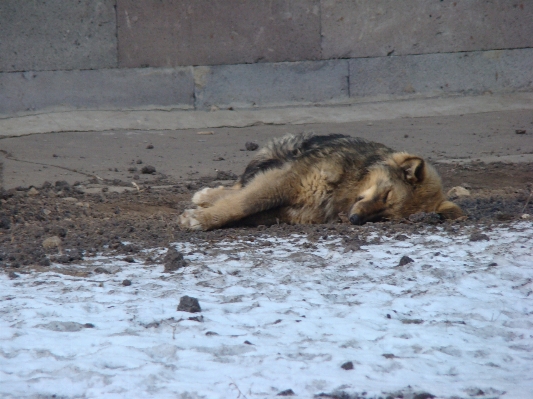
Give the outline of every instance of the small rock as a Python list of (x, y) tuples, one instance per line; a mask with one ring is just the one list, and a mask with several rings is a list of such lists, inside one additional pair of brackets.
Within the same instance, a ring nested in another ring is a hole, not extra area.
[(144, 174), (151, 174), (156, 173), (156, 169), (155, 167), (150, 165), (146, 165), (141, 169), (141, 173)]
[(48, 210), (49, 209), (44, 208), (42, 211), (43, 214), (47, 216), (50, 214), (51, 214), (52, 211)]
[(47, 258), (43, 258), (39, 261), (39, 265), (42, 266), (47, 267), (51, 265), (51, 263), (49, 259)]
[(402, 324), (422, 324), (425, 322), (421, 319), (401, 319)]
[(163, 260), (164, 266), (164, 272), (172, 272), (178, 270), (178, 269), (186, 266), (187, 262), (184, 258), (183, 254), (179, 252), (174, 248), (170, 247), (167, 252)]
[(48, 249), (60, 247), (62, 243), (61, 239), (57, 236), (51, 236), (53, 237), (46, 238), (42, 243), (43, 248)]
[(63, 198), (63, 201), (72, 202), (77, 202), (78, 200), (77, 198), (71, 197), (67, 197)]
[(255, 345), (250, 342), (251, 341), (246, 340), (245, 339), (244, 344), (251, 345)]
[(349, 361), (341, 365), (341, 368), (345, 370), (350, 370), (354, 369), (354, 367), (353, 362)]
[(521, 220), (522, 219), (526, 220), (531, 219), (532, 216), (529, 214), (522, 214), (521, 216)]
[(84, 328), (93, 328), (95, 327), (94, 324), (90, 323), (86, 323), (82, 326), (84, 326)]
[(442, 219), (440, 215), (434, 212), (424, 213), (426, 212), (418, 212), (420, 213), (413, 214), (409, 216), (408, 220), (415, 223), (436, 224), (442, 222)]
[(469, 239), (469, 240), (474, 242), (479, 241), (484, 241), (482, 240), (489, 241), (490, 239), (486, 234), (482, 233), (472, 233)]
[(295, 394), (292, 389), (288, 389), (283, 391), (282, 391), (277, 394), (276, 396), (295, 396)]
[(415, 261), (411, 258), (407, 256), (402, 256), (402, 257), (399, 262), (398, 266), (403, 266), (410, 263), (414, 262)]
[(200, 307), (198, 299), (197, 299), (193, 297), (186, 296), (184, 296), (180, 298), (180, 302), (177, 308), (178, 311), (183, 311), (191, 313), (194, 313), (201, 312), (201, 307)]
[[(126, 252), (136, 253), (140, 252), (140, 248), (137, 246), (133, 244), (127, 244), (122, 246), (122, 250)], [(130, 227), (130, 232), (132, 232), (136, 230), (132, 227), (131, 229)]]
[(514, 131), (516, 132), (514, 133), (519, 134), (526, 134), (526, 130), (522, 129), (518, 129)]
[(137, 167), (131, 167), (129, 168), (128, 169), (129, 172), (134, 172), (138, 171)]
[(10, 279), (14, 279), (19, 277), (20, 276), (16, 273), (12, 271), (11, 270), (8, 274), (8, 276)]
[(138, 164), (142, 164), (144, 162), (140, 159), (139, 159), (135, 162)]
[(149, 146), (148, 144), (146, 148), (149, 149), (154, 149), (154, 146), (151, 144), (149, 144)]
[(102, 267), (98, 267), (94, 269), (93, 272), (97, 274), (110, 274), (112, 273), (108, 270)]
[(83, 260), (83, 256), (81, 251), (77, 249), (71, 249), (66, 251), (68, 252), (56, 258), (56, 261), (63, 264), (67, 264), (78, 261)]
[(55, 182), (55, 186), (57, 189), (61, 189), (70, 188), (70, 186), (68, 182), (63, 180), (64, 181), (57, 181)]
[(200, 131), (196, 133), (199, 135), (213, 135), (214, 133), (214, 131)]
[(31, 187), (27, 192), (27, 195), (30, 196), (34, 196), (39, 194), (39, 192), (35, 187)]
[(84, 328), (88, 328), (83, 324), (75, 322), (69, 322), (53, 321), (47, 324), (43, 324), (36, 326), (49, 330), (59, 332), (76, 332), (81, 330)]
[(122, 285), (125, 286), (131, 286), (132, 282), (130, 280), (126, 279), (124, 281), (123, 279)]
[(135, 259), (131, 256), (128, 256), (123, 259), (123, 260), (129, 263), (135, 263)]
[(515, 216), (513, 214), (509, 213), (497, 212), (496, 216), (495, 214), (497, 220), (502, 221), (506, 221), (513, 220)]
[(199, 316), (189, 317), (188, 320), (193, 321), (200, 322), (200, 323), (204, 321), (203, 315), (202, 317), (201, 315)]
[(451, 199), (453, 199), (461, 197), (469, 196), (471, 195), (469, 190), (463, 187), (459, 186), (456, 186), (452, 188), (447, 192), (447, 196)]
[(254, 151), (258, 149), (259, 147), (259, 145), (253, 142), (246, 142), (245, 145), (245, 149), (248, 151)]
[(237, 179), (237, 175), (231, 172), (221, 171), (217, 171), (216, 180), (235, 180)]
[(217, 333), (212, 331), (208, 331), (204, 334), (207, 336), (215, 336), (220, 334)]
[(0, 229), (10, 229), (11, 225), (11, 219), (8, 217), (4, 215), (1, 215), (0, 218)]
[(50, 233), (55, 235), (61, 238), (65, 238), (67, 234), (68, 230), (64, 228), (59, 226), (52, 226), (54, 227), (50, 228)]

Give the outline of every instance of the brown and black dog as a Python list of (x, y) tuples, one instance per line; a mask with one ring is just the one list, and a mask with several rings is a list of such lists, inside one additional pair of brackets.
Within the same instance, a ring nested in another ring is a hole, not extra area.
[(292, 224), (330, 223), (339, 220), (339, 214), (345, 213), (352, 224), (360, 225), (369, 222), (400, 219), (419, 212), (435, 212), (445, 219), (454, 219), (464, 215), (459, 207), (445, 198), (440, 178), (434, 168), (419, 157), (405, 152), (396, 152), (381, 144), (338, 134), (323, 136), (302, 134), (285, 136), (274, 140), (261, 150), (249, 164), (237, 183), (232, 187), (205, 188), (194, 195), (192, 201), (198, 208), (186, 210), (180, 217), (180, 225), (189, 229), (208, 230), (236, 224), (270, 224), (282, 222)]

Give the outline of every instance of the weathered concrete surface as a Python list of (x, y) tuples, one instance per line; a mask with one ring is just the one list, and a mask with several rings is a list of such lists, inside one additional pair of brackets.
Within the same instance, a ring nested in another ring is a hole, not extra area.
[(14, 113), (51, 111), (55, 109), (83, 109), (104, 110), (142, 108), (183, 108), (205, 110), (215, 106), (221, 109), (290, 106), (317, 104), (321, 105), (381, 100), (428, 97), (447, 95), (471, 95), (533, 90), (533, 49), (516, 49), (491, 51), (364, 58), (345, 60), (313, 61), (168, 68), (128, 68), (85, 71), (50, 71), (15, 73), (0, 73), (0, 114), (9, 115)]
[(346, 60), (286, 63), (237, 65), (200, 68), (195, 69), (196, 83), (196, 103), (197, 109), (209, 109), (212, 105), (220, 108), (266, 106), (290, 104), (298, 104), (327, 103), (345, 101), (349, 98), (348, 77), (348, 64)]
[(25, 71), (110, 68), (117, 66), (116, 20), (113, 0), (89, 0), (69, 1), (57, 0), (39, 1), (1, 0), (0, 5), (0, 71)]
[(0, 73), (0, 114), (6, 114), (29, 111), (40, 111), (54, 109), (89, 109), (146, 108), (150, 106), (189, 108), (194, 107), (194, 82), (191, 68), (145, 68), (141, 69), (117, 69), (73, 71), (50, 71), (15, 73)]
[(56, 112), (5, 118), (0, 119), (0, 136), (19, 136), (40, 133), (77, 131), (92, 132), (115, 130), (148, 131), (155, 131), (181, 129), (208, 129), (226, 127), (242, 128), (251, 126), (274, 125), (335, 124), (357, 122), (371, 122), (381, 120), (396, 120), (404, 118), (416, 118), (525, 110), (533, 116), (533, 93), (527, 92), (504, 95), (489, 95), (470, 97), (457, 97), (366, 103), (358, 103), (353, 105), (267, 108), (250, 110), (188, 111), (175, 110), (171, 111), (151, 110), (86, 111)]
[(345, 0), (321, 0), (322, 28), (322, 58), (347, 58), (432, 53), (533, 47), (533, 1), (484, 0), (454, 1), (440, 1), (412, 0), (397, 2), (386, 0), (363, 1)]
[(319, 0), (296, 0), (248, 1), (234, 0), (218, 1), (200, 0), (196, 1), (178, 0), (141, 2), (133, 0), (117, 0), (119, 51), (119, 66), (124, 67), (140, 67), (144, 66), (163, 67), (190, 65), (206, 65), (307, 60), (320, 58), (320, 27)]
[[(390, 115), (385, 109), (374, 109), (373, 120), (331, 120), (327, 123), (263, 125), (250, 126), (242, 128), (222, 127), (208, 129), (213, 134), (198, 134), (206, 129), (137, 130), (101, 131), (86, 132), (81, 124), (76, 128), (77, 132), (50, 133), (18, 137), (0, 137), (0, 162), (4, 161), (4, 178), (5, 188), (34, 185), (38, 187), (45, 181), (66, 180), (71, 183), (78, 181), (87, 181), (91, 176), (132, 182), (135, 173), (139, 174), (139, 183), (154, 176), (141, 174), (140, 169), (146, 165), (153, 165), (159, 173), (163, 173), (177, 179), (186, 180), (203, 176), (215, 176), (218, 170), (240, 174), (255, 152), (244, 150), (246, 142), (252, 141), (262, 145), (272, 138), (288, 133), (313, 132), (318, 134), (339, 133), (362, 137), (383, 143), (399, 150), (406, 150), (427, 157), (433, 162), (471, 160), (492, 161), (533, 162), (533, 113), (531, 109), (467, 114), (465, 108), (463, 116), (429, 116), (428, 111), (423, 119), (408, 117), (389, 119)], [(415, 114), (421, 103), (410, 103), (411, 114)], [(527, 130), (525, 134), (515, 134), (517, 129)], [(316, 109), (311, 106), (306, 112), (311, 115)], [(233, 112), (235, 119), (239, 119), (238, 113), (247, 111)], [(405, 114), (409, 113), (406, 106)]]
[(422, 94), (428, 96), (433, 96), (451, 93), (464, 94), (480, 94), (486, 92), (507, 92), (533, 89), (533, 49), (521, 49), (517, 50), (497, 50), (493, 51), (419, 55), (350, 59), (350, 92), (352, 98), (371, 96), (387, 95), (394, 96)]

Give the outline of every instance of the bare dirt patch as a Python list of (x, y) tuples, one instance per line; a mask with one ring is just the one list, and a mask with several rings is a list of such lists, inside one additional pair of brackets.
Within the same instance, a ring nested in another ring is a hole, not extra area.
[(481, 233), (495, 223), (505, 223), (523, 218), (525, 214), (533, 215), (533, 164), (473, 163), (462, 165), (437, 165), (447, 190), (455, 186), (465, 187), (471, 194), (453, 199), (468, 213), (468, 220), (441, 223), (430, 217), (416, 217), (403, 221), (353, 226), (347, 223), (324, 225), (281, 225), (223, 229), (209, 232), (192, 232), (181, 230), (177, 223), (177, 217), (190, 203), (193, 193), (202, 187), (232, 183), (208, 178), (188, 181), (174, 181), (166, 177), (156, 177), (137, 186), (123, 181), (93, 181), (71, 185), (65, 182), (46, 183), (39, 187), (22, 187), (1, 192), (0, 223), (0, 270), (12, 275), (30, 270), (47, 271), (52, 262), (63, 264), (65, 274), (76, 274), (76, 264), (85, 258), (101, 253), (123, 255), (133, 262), (163, 262), (163, 257), (155, 258), (143, 248), (165, 248), (169, 243), (179, 241), (185, 242), (200, 239), (214, 242), (230, 237), (246, 240), (255, 240), (264, 235), (283, 237), (295, 233), (306, 235), (311, 242), (335, 235), (342, 237), (347, 251), (357, 250), (376, 229), (386, 236), (400, 236), (416, 231), (421, 224), (440, 225), (451, 231), (459, 231), (466, 226), (478, 225)]

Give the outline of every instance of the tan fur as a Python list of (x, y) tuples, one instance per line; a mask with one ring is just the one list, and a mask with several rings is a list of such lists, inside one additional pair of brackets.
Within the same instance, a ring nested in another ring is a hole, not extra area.
[[(193, 202), (199, 207), (187, 210), (180, 216), (180, 223), (184, 228), (208, 230), (236, 223), (253, 224), (269, 224), (280, 222), (295, 224), (301, 223), (308, 224), (333, 222), (339, 220), (339, 213), (346, 213), (353, 224), (362, 224), (369, 221), (400, 219), (419, 212), (437, 212), (444, 218), (453, 219), (464, 215), (459, 207), (446, 199), (442, 191), (441, 181), (436, 171), (421, 158), (404, 152), (398, 152), (366, 142), (338, 141), (347, 147), (346, 152), (341, 145), (327, 147), (323, 152), (318, 142), (315, 152), (308, 156), (290, 148), (282, 148), (284, 152), (281, 156), (275, 153), (276, 143), (281, 143), (285, 146), (294, 136), (286, 136), (271, 145), (258, 154), (257, 159), (262, 162), (269, 157), (284, 156), (290, 152), (292, 158), (277, 163), (275, 167), (260, 167), (252, 175), (250, 180), (243, 184), (244, 178), (232, 188), (219, 187), (203, 189), (194, 195)], [(358, 166), (359, 157), (379, 156), (379, 160), (362, 169)], [(350, 151), (352, 145), (359, 145), (356, 155)], [(303, 136), (296, 139), (308, 140), (310, 136)], [(325, 151), (335, 149), (338, 153)]]

